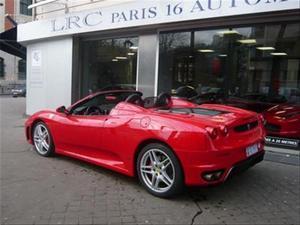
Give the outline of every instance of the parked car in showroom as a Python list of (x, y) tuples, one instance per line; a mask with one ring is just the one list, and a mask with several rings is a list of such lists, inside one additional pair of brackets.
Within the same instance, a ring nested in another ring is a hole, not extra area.
[(300, 105), (299, 103), (291, 104), (285, 103), (287, 104), (280, 104), (273, 107), (265, 111), (263, 114), (267, 122), (265, 127), (268, 135), (278, 137), (283, 137), (287, 138), (300, 139)]
[(26, 86), (24, 85), (19, 85), (17, 86), (11, 90), (11, 92), (13, 97), (26, 97)]
[(198, 94), (193, 87), (187, 86), (182, 86), (176, 90), (176, 96), (183, 99), (199, 104), (208, 103), (217, 103), (244, 109), (260, 113), (264, 116), (267, 135), (277, 137), (297, 139), (300, 139), (300, 117), (299, 94), (300, 93), (298, 89), (292, 89), (290, 97), (288, 100), (285, 96), (281, 95), (267, 96), (269, 95), (258, 93), (250, 93), (243, 95), (239, 97), (234, 96), (230, 96), (226, 98), (222, 94), (218, 93), (212, 93)]
[(265, 94), (255, 93), (250, 93), (238, 97), (234, 96), (231, 96), (223, 100), (223, 105), (224, 104), (253, 111), (260, 113), (261, 113), (270, 108), (274, 106), (280, 104), (285, 103), (288, 101), (287, 100), (284, 96), (280, 95), (273, 96), (269, 96)]
[(201, 94), (198, 94), (196, 90), (193, 87), (189, 86), (182, 86), (178, 88), (177, 88), (175, 92), (174, 96), (185, 99), (197, 104), (210, 103), (220, 103), (222, 100), (224, 96), (223, 90), (219, 88), (208, 88), (207, 86)]
[(240, 171), (250, 167), (263, 160), (264, 154), (263, 146), (265, 134), (262, 117), (256, 113), (232, 107), (215, 104), (208, 104), (198, 105), (185, 100), (174, 98), (163, 92), (157, 97), (142, 98), (142, 93), (130, 90), (100, 92), (90, 95), (67, 108), (60, 106), (56, 111), (46, 110), (40, 111), (29, 117), (25, 124), (26, 137), (29, 143), (33, 144), (38, 154), (47, 157), (56, 154), (62, 154), (89, 162), (121, 173), (130, 176), (137, 176), (142, 184), (151, 194), (161, 197), (169, 197), (181, 192), (185, 185), (210, 185), (224, 182), (231, 176)]

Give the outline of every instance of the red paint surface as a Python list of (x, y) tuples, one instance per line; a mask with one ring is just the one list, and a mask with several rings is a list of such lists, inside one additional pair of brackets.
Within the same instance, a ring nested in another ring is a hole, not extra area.
[[(147, 109), (129, 103), (121, 102), (112, 109), (109, 115), (89, 116), (67, 115), (53, 111), (40, 111), (29, 118), (26, 122), (27, 137), (29, 142), (32, 143), (31, 134), (34, 122), (41, 120), (47, 124), (53, 136), (56, 153), (73, 157), (93, 163), (130, 176), (135, 176), (135, 164), (136, 156), (144, 143), (155, 142), (162, 142), (170, 147), (178, 158), (184, 171), (185, 183), (189, 185), (204, 185), (209, 184), (201, 178), (201, 174), (206, 171), (221, 169), (225, 170), (222, 179), (217, 182), (223, 182), (230, 169), (234, 164), (247, 158), (245, 150), (248, 146), (259, 143), (259, 151), (263, 151), (262, 143), (265, 135), (262, 122), (257, 113), (252, 112), (232, 107), (214, 104), (205, 104), (200, 106), (183, 100), (172, 99), (171, 108), (183, 107), (188, 108), (203, 108), (223, 111), (227, 113), (214, 116), (190, 114), (182, 114), (165, 111), (158, 111), (154, 108)], [(258, 120), (258, 127), (244, 132), (236, 132), (233, 127)], [(212, 139), (205, 128), (214, 128), (218, 130), (218, 135), (216, 139)], [(229, 131), (227, 136), (221, 135), (220, 130), (226, 125)]]
[(267, 121), (269, 124), (278, 126), (281, 129), (278, 131), (274, 131), (267, 129), (267, 134), (271, 136), (275, 136), (300, 139), (300, 107), (299, 105), (291, 104), (281, 104), (283, 105), (278, 105), (264, 112), (264, 116)]

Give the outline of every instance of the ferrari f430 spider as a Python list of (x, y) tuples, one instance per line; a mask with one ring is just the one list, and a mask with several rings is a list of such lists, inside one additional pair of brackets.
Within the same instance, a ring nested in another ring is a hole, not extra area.
[(47, 157), (56, 154), (61, 154), (82, 160), (131, 176), (137, 176), (144, 187), (152, 194), (161, 197), (169, 197), (180, 192), (185, 185), (208, 185), (221, 183), (237, 172), (246, 169), (263, 160), (264, 154), (263, 145), (265, 134), (263, 117), (256, 113), (232, 107), (215, 104), (206, 104), (198, 105), (163, 93), (156, 97), (142, 98), (142, 93), (136, 91), (121, 90), (117, 91), (105, 91), (90, 95), (67, 108), (63, 106), (54, 111), (46, 110), (37, 112), (26, 121), (25, 130), (28, 142), (33, 144), (38, 154)]

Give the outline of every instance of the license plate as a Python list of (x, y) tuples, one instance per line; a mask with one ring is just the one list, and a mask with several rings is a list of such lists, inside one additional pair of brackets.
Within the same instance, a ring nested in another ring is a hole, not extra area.
[(246, 148), (246, 156), (248, 157), (258, 152), (258, 146), (259, 145), (256, 144), (252, 145)]

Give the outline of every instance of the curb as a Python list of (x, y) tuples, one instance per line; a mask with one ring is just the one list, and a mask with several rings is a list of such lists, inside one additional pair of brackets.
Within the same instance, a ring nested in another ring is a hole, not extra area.
[(300, 156), (300, 151), (298, 150), (289, 149), (274, 147), (268, 146), (266, 146), (264, 147), (265, 151), (278, 153), (287, 154), (298, 156)]

